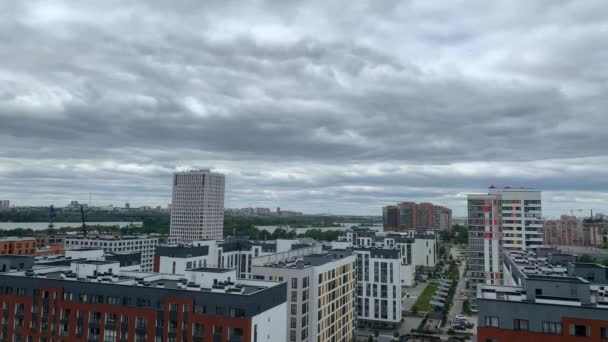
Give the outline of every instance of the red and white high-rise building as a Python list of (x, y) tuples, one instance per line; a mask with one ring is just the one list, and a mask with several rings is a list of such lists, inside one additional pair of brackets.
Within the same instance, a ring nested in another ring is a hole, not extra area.
[(467, 195), (468, 205), (468, 229), (469, 233), (468, 266), (469, 287), (475, 287), (477, 283), (496, 284), (502, 284), (502, 250), (526, 250), (543, 245), (542, 203), (541, 191), (527, 188), (502, 188), (490, 187), (488, 194), (471, 194)]

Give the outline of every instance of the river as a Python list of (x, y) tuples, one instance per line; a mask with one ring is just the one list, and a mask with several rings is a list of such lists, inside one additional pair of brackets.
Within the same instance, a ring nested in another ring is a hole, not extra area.
[[(36, 230), (43, 230), (48, 228), (48, 222), (0, 222), (0, 230), (7, 230), (19, 228), (29, 229)], [(132, 224), (136, 226), (141, 226), (144, 224), (141, 222), (86, 222), (86, 226), (117, 226), (124, 227)], [(82, 226), (82, 222), (55, 222), (54, 227), (56, 229), (64, 227), (76, 228)]]

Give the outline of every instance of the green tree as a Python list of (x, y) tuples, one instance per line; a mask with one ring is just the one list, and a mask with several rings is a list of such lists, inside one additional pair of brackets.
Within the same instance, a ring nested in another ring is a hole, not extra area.
[(587, 263), (594, 263), (596, 259), (591, 256), (586, 254), (582, 254), (578, 259), (578, 262)]
[(463, 312), (466, 314), (470, 314), (471, 312), (470, 303), (471, 302), (467, 299), (463, 301)]

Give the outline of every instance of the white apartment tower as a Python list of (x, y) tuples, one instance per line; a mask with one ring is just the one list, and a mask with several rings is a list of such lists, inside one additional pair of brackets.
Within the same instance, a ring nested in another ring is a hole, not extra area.
[(181, 238), (181, 242), (189, 242), (197, 240), (212, 239), (220, 240), (223, 236), (224, 204), (225, 176), (219, 173), (214, 173), (207, 169), (197, 170), (173, 173), (173, 188), (171, 208), (170, 235)]
[(400, 250), (396, 248), (363, 248), (359, 247), (352, 250), (357, 257), (357, 313), (360, 323), (382, 322), (387, 323), (398, 324), (401, 320), (401, 259)]
[(490, 187), (488, 194), (471, 194), (467, 195), (468, 205), (468, 222), (469, 240), (468, 259), (470, 287), (476, 287), (476, 283), (494, 284), (498, 285), (502, 284), (502, 250), (522, 251), (543, 245), (543, 235), (541, 191), (527, 188), (502, 188)]

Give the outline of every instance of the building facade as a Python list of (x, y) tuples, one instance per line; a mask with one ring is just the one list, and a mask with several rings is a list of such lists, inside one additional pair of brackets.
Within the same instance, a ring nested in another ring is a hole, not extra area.
[(170, 229), (171, 236), (179, 237), (183, 243), (197, 240), (214, 239), (219, 240), (223, 239), (224, 205), (225, 175), (205, 170), (198, 170), (173, 173), (173, 186)]
[(145, 272), (153, 272), (155, 249), (159, 244), (174, 243), (178, 243), (178, 238), (156, 235), (142, 235), (120, 236), (100, 235), (87, 237), (81, 236), (66, 236), (64, 240), (65, 246), (65, 250), (87, 248), (99, 248), (106, 252), (110, 252), (114, 253), (121, 252), (139, 252), (141, 256), (141, 270)]
[(36, 255), (37, 246), (37, 242), (35, 238), (31, 237), (6, 237), (4, 238), (0, 238), (0, 254), (25, 255)]
[[(355, 341), (356, 310), (355, 306), (356, 300), (356, 258), (351, 251), (331, 251), (325, 254), (318, 254), (302, 256), (294, 260), (288, 257), (290, 253), (282, 253), (278, 254), (263, 265), (253, 265), (253, 279), (281, 281), (287, 281), (287, 337), (284, 341), (293, 342)], [(285, 254), (286, 258), (281, 260), (280, 256)]]
[(555, 246), (559, 245), (566, 246), (583, 246), (583, 223), (574, 216), (561, 215), (559, 219), (553, 220), (544, 220), (543, 227), (544, 235), (543, 237), (545, 246)]
[(385, 248), (354, 248), (353, 251), (357, 258), (357, 317), (360, 325), (371, 325), (372, 322), (378, 322), (398, 324), (401, 320), (401, 277), (400, 273), (401, 267), (401, 257), (399, 249), (395, 248), (391, 249)]
[(399, 208), (396, 206), (384, 206), (383, 209), (383, 225), (384, 231), (398, 231), (399, 223)]
[(502, 284), (502, 250), (515, 251), (535, 248), (543, 244), (543, 233), (541, 191), (523, 188), (500, 188), (490, 187), (488, 194), (471, 194), (467, 195), (468, 221), (468, 285), (470, 289), (480, 283), (493, 284)]
[(195, 269), (183, 277), (136, 272), (119, 272), (118, 262), (100, 261), (82, 261), (67, 267), (53, 267), (0, 274), (0, 307), (3, 312), (3, 322), (0, 326), (0, 339), (4, 341), (73, 341), (140, 342), (176, 341), (197, 342), (211, 341), (228, 342), (264, 342), (285, 341), (284, 317), (286, 313), (285, 298), (286, 283), (235, 280), (235, 272), (230, 273), (220, 270)]
[(599, 247), (603, 247), (604, 245), (603, 228), (603, 224), (597, 223), (583, 223), (583, 246)]
[(450, 230), (452, 226), (452, 213), (451, 209), (429, 203), (402, 202), (394, 206), (392, 205), (383, 207), (383, 221), (384, 231), (406, 232), (412, 229)]
[(9, 209), (10, 207), (10, 200), (0, 200), (0, 209)]

